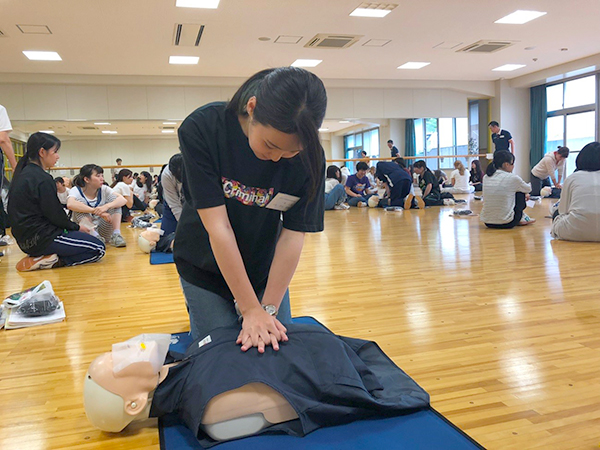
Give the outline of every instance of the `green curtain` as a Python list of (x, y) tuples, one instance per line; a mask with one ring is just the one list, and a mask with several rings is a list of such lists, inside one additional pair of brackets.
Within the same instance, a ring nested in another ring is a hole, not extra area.
[(545, 155), (546, 134), (546, 122), (547, 110), (546, 85), (534, 87), (530, 89), (530, 99), (531, 131), (530, 165), (532, 169)]
[(414, 119), (406, 119), (405, 124), (405, 151), (404, 155), (408, 157), (416, 155), (416, 139), (415, 134)]

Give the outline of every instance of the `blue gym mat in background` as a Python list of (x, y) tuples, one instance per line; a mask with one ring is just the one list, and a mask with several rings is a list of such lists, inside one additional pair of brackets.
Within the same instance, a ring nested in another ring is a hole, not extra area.
[[(319, 429), (301, 438), (282, 434), (267, 434), (230, 441), (217, 445), (214, 450), (248, 450), (252, 449), (269, 450), (372, 450), (376, 449), (389, 450), (477, 450), (485, 449), (431, 407), (411, 414), (389, 418), (361, 420), (344, 425)], [(204, 450), (193, 434), (174, 414), (159, 418), (160, 450)], [(192, 341), (188, 333), (174, 334), (170, 351), (183, 354)], [(322, 325), (312, 317), (293, 318), (294, 323), (300, 323)]]
[(150, 264), (154, 265), (161, 264), (174, 263), (173, 255), (172, 253), (156, 252), (151, 252), (150, 255)]

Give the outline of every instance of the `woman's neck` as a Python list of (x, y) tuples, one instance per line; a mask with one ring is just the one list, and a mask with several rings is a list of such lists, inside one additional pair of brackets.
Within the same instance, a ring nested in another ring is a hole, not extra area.
[(96, 197), (96, 196), (98, 189), (95, 189), (88, 184), (86, 184), (85, 187), (82, 188), (83, 193), (88, 197), (91, 198)]

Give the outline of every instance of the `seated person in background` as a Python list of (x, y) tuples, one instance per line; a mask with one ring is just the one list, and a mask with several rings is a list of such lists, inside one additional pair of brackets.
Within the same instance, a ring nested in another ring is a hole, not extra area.
[(367, 172), (366, 175), (369, 180), (370, 183), (372, 187), (376, 186), (376, 178), (375, 176), (376, 172), (376, 168), (375, 166), (371, 166)]
[(474, 188), (476, 192), (482, 191), (482, 183), (484, 174), (483, 173), (479, 159), (474, 159), (471, 164), (471, 169), (470, 173), (471, 175), (471, 179), (470, 183)]
[(410, 194), (412, 185), (412, 180), (409, 174), (394, 162), (378, 162), (376, 174), (377, 178), (382, 181), (386, 191), (386, 198), (382, 198), (379, 202), (379, 207), (400, 206), (404, 206), (406, 201)]
[(341, 184), (345, 186), (348, 178), (351, 175), (349, 170), (348, 167), (344, 166), (340, 168), (341, 176), (342, 177)]
[[(531, 195), (536, 196), (540, 196), (542, 187), (554, 185), (557, 189), (562, 189), (561, 181), (563, 178), (566, 160), (569, 154), (569, 148), (559, 146), (556, 151), (547, 153), (533, 168), (531, 171), (531, 187), (532, 185)], [(556, 172), (558, 172), (558, 178), (554, 177)], [(550, 179), (553, 181), (551, 185)]]
[(345, 202), (347, 197), (344, 186), (342, 183), (342, 178), (340, 169), (336, 165), (332, 165), (327, 168), (326, 175), (324, 205), (324, 210), (347, 210), (350, 206)]
[(111, 186), (114, 192), (121, 195), (125, 198), (126, 202), (122, 207), (122, 213), (121, 222), (129, 222), (133, 219), (129, 210), (146, 210), (145, 205), (134, 195), (132, 186), (133, 180), (133, 174), (131, 170), (127, 169), (121, 169), (117, 175), (116, 180)]
[(413, 168), (414, 172), (419, 176), (418, 180), (420, 188), (422, 192), (422, 198), (426, 206), (439, 206), (444, 204), (438, 181), (435, 176), (427, 166), (425, 160), (419, 160), (414, 163)]
[(155, 174), (153, 177), (153, 179), (152, 186), (154, 187), (158, 185), (159, 179), (158, 175)]
[(441, 192), (448, 192), (454, 194), (467, 194), (475, 192), (475, 188), (469, 184), (470, 174), (465, 168), (462, 162), (457, 160), (454, 163), (455, 170), (451, 173), (450, 177), (450, 181), (451, 187), (444, 187)]
[(481, 215), (481, 220), (487, 227), (508, 229), (520, 225), (527, 225), (536, 221), (524, 213), (531, 188), (530, 184), (524, 182), (519, 176), (513, 173), (515, 156), (507, 150), (499, 150), (494, 153), (493, 160), (488, 166), (483, 181), (483, 190), (485, 199)]
[(434, 174), (437, 180), (438, 180), (438, 184), (443, 187), (448, 181), (448, 178), (445, 172), (439, 169), (438, 169), (434, 171)]
[(368, 200), (372, 195), (370, 192), (371, 185), (366, 174), (369, 168), (369, 167), (366, 163), (362, 161), (357, 164), (357, 173), (348, 177), (345, 187), (346, 194), (348, 195), (348, 204), (351, 206), (366, 207)]
[(586, 145), (576, 158), (576, 171), (567, 178), (564, 183), (557, 212), (554, 216), (551, 231), (552, 238), (574, 241), (600, 241), (600, 142), (593, 142)]
[(182, 210), (184, 199), (182, 184), (183, 158), (182, 154), (178, 153), (171, 157), (168, 164), (164, 169), (160, 177), (160, 189), (163, 202), (163, 211), (161, 228), (166, 235), (175, 232)]
[(69, 192), (67, 207), (74, 212), (73, 216), (74, 222), (79, 223), (86, 218), (98, 227), (92, 231), (92, 235), (100, 237), (115, 247), (126, 247), (126, 242), (120, 231), (122, 212), (121, 207), (126, 204), (126, 199), (104, 183), (103, 168), (92, 163), (82, 166), (79, 173), (73, 180), (74, 186)]
[(29, 255), (17, 262), (17, 271), (28, 271), (66, 266), (72, 266), (100, 260), (105, 255), (105, 248), (102, 242), (89, 234), (93, 230), (83, 225), (79, 225), (69, 220), (58, 198), (56, 189), (57, 183), (46, 171), (55, 165), (59, 158), (60, 140), (49, 134), (38, 132), (31, 135), (28, 140), (26, 153), (20, 160), (15, 170), (10, 191), (8, 209), (11, 219), (13, 235), (22, 251)]
[(150, 199), (149, 196), (152, 190), (152, 178), (149, 172), (145, 171), (142, 171), (139, 176), (136, 180), (133, 186), (134, 194), (141, 202), (145, 207), (141, 210), (145, 210)]
[(68, 190), (66, 186), (65, 185), (65, 180), (61, 177), (56, 177), (54, 180), (56, 184), (57, 194), (59, 200), (62, 205), (66, 207), (68, 195)]

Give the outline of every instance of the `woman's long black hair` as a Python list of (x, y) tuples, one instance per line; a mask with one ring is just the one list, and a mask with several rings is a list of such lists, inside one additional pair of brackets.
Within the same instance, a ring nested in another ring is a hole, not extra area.
[(74, 185), (83, 188), (85, 187), (85, 178), (91, 178), (94, 172), (98, 174), (103, 174), (103, 168), (95, 164), (86, 164), (80, 168), (80, 172), (72, 180)]
[(578, 155), (576, 159), (576, 171), (596, 171), (600, 170), (600, 142), (592, 142), (584, 146)]
[(140, 187), (146, 186), (148, 193), (152, 193), (152, 177), (150, 173), (146, 171), (142, 171), (139, 175), (144, 175), (146, 179), (146, 183), (142, 183), (141, 180), (137, 179), (136, 182), (137, 186)]
[(326, 174), (326, 178), (329, 179), (337, 179), (341, 184), (342, 179), (341, 175), (341, 171), (339, 167), (335, 165), (331, 165), (327, 167)]
[(321, 80), (311, 72), (297, 67), (284, 67), (272, 69), (266, 69), (255, 74), (240, 87), (229, 103), (228, 110), (232, 111), (239, 116), (248, 116), (246, 106), (251, 97), (256, 97), (256, 105), (253, 115), (253, 120), (263, 125), (272, 127), (286, 134), (297, 134), (303, 149), (300, 153), (301, 158), (308, 170), (310, 177), (309, 197), (312, 199), (318, 193), (323, 178), (324, 164), (324, 151), (320, 142), (318, 130), (322, 123), (326, 112), (327, 100), (326, 90)]
[(39, 164), (40, 160), (39, 151), (42, 149), (49, 150), (55, 147), (57, 152), (61, 145), (61, 141), (57, 138), (49, 134), (41, 132), (36, 132), (31, 135), (28, 140), (26, 146), (26, 153), (19, 161), (13, 175), (13, 180), (17, 178), (23, 169), (27, 164), (34, 163)]
[(499, 169), (501, 169), (504, 163), (508, 163), (513, 164), (515, 159), (513, 154), (507, 150), (499, 150), (494, 153), (493, 160), (487, 167), (486, 172), (486, 176), (491, 176)]

